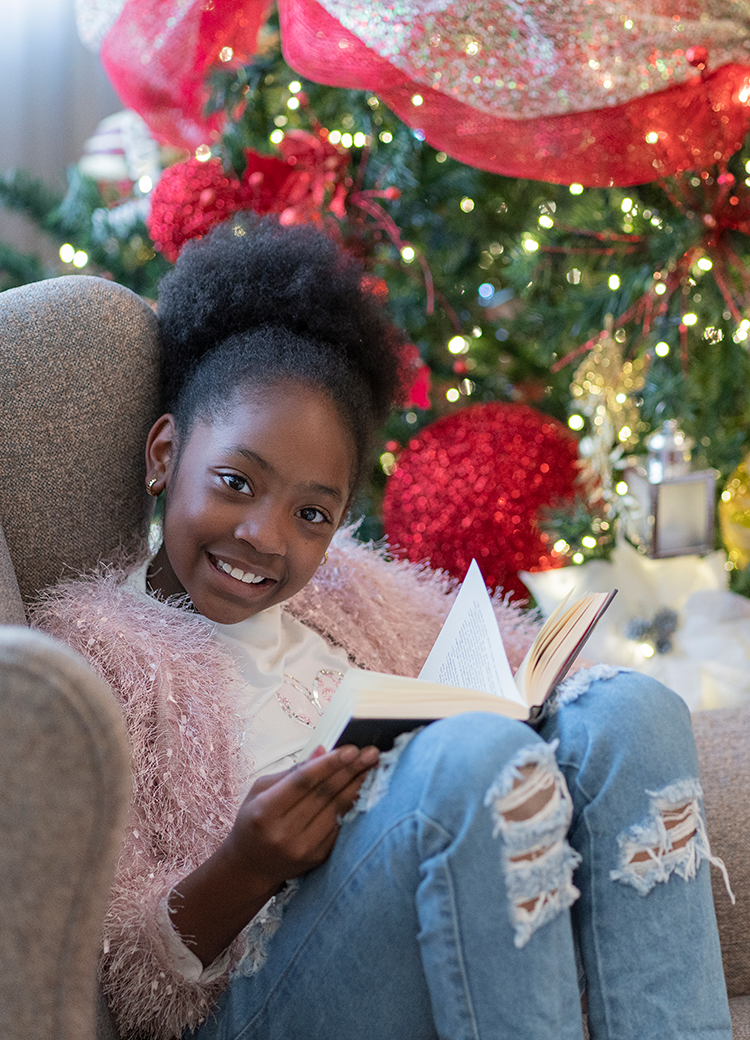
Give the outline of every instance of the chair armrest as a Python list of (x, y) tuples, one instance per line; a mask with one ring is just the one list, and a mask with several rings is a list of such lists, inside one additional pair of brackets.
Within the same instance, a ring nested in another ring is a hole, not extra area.
[(129, 752), (125, 727), (111, 690), (78, 655), (46, 635), (19, 627), (0, 626), (0, 967), (0, 1035), (6, 1040), (94, 1040), (96, 968), (104, 913), (126, 818), (130, 787)]

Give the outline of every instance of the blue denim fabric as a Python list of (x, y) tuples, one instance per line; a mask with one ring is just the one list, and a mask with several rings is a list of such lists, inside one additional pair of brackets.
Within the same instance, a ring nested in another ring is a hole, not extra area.
[[(574, 877), (582, 895), (571, 910), (585, 973), (591, 1038), (683, 1040), (730, 1040), (731, 1030), (710, 882), (707, 841), (699, 851), (695, 877), (683, 879), (679, 858), (674, 872), (665, 880), (648, 879), (644, 887), (623, 877), (621, 857), (622, 837), (653, 820), (655, 796), (664, 791), (677, 802), (697, 790), (698, 765), (685, 702), (656, 682), (634, 672), (623, 672), (611, 681), (595, 682), (583, 696), (548, 715), (539, 730), (546, 740), (559, 739), (557, 759), (574, 801), (574, 814), (569, 839), (583, 859)], [(696, 844), (701, 844), (700, 825)]]
[[(695, 791), (697, 766), (687, 710), (673, 693), (633, 672), (595, 683), (571, 703), (546, 712), (537, 729), (493, 715), (465, 715), (430, 725), (406, 745), (389, 773), (387, 791), (344, 824), (330, 861), (305, 877), (268, 944), (266, 962), (252, 974), (237, 974), (212, 1016), (193, 1036), (201, 1040), (534, 1040), (579, 1040), (583, 1037), (576, 962), (578, 945), (588, 995), (592, 1039), (614, 1040), (730, 1040), (731, 1029), (705, 855), (693, 856), (694, 877), (679, 854), (635, 872), (627, 867), (628, 851), (651, 839), (659, 792), (681, 803)], [(546, 784), (548, 803), (532, 820), (513, 821), (508, 802), (534, 771)], [(571, 795), (551, 755), (554, 750)]]

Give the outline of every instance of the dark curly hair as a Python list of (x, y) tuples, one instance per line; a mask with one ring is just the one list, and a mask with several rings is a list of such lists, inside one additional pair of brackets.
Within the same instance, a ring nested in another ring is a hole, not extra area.
[(222, 412), (240, 387), (260, 388), (283, 383), (311, 385), (325, 393), (336, 407), (356, 446), (355, 485), (366, 467), (374, 435), (401, 393), (404, 338), (366, 283), (361, 265), (321, 232), (309, 225), (282, 227), (276, 218), (242, 214), (223, 224), (202, 240), (187, 243), (176, 265), (160, 284), (158, 310), (160, 336), (163, 410), (173, 412), (182, 444), (197, 418), (210, 418)]

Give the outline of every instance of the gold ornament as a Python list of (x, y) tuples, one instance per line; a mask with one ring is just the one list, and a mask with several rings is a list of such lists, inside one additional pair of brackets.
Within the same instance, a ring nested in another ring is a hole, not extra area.
[(722, 537), (730, 561), (737, 569), (744, 570), (750, 563), (750, 455), (748, 455), (730, 476), (719, 502), (719, 518)]
[(596, 343), (576, 371), (570, 387), (573, 408), (590, 419), (590, 432), (580, 443), (582, 480), (590, 489), (590, 502), (592, 506), (603, 499), (608, 513), (612, 511), (613, 497), (613, 463), (637, 441), (640, 418), (635, 397), (643, 387), (647, 362), (645, 358), (626, 361), (623, 357), (625, 338), (621, 329), (613, 334), (612, 318), (608, 315), (605, 329)]

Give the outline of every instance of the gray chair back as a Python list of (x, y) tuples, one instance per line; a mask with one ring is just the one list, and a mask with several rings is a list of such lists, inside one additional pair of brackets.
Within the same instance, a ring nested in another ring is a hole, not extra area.
[(62, 575), (89, 569), (143, 527), (147, 500), (144, 488), (143, 444), (157, 411), (157, 357), (156, 316), (147, 304), (128, 289), (102, 278), (69, 276), (23, 286), (0, 293), (0, 525), (4, 532), (22, 599), (27, 601)]

